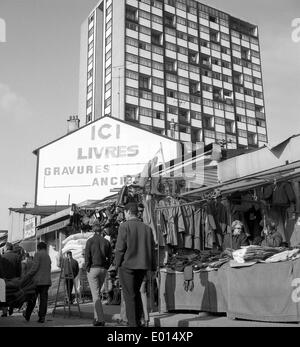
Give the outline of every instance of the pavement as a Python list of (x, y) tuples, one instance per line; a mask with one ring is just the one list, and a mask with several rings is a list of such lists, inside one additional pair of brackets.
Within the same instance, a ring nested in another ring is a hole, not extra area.
[[(234, 320), (227, 318), (226, 314), (213, 314), (204, 312), (180, 311), (170, 312), (164, 313), (154, 312), (150, 313), (150, 318), (149, 327), (228, 327), (300, 327), (300, 324), (296, 323), (284, 323), (262, 322), (242, 320), (238, 319)], [(120, 318), (120, 305), (103, 305), (105, 320), (108, 326), (113, 326), (118, 327), (118, 321)], [(81, 317), (91, 321), (93, 318), (93, 306), (91, 302), (90, 303), (80, 304)], [(72, 304), (70, 312), (71, 317), (79, 317), (78, 307)], [(64, 312), (63, 307), (58, 307), (56, 310), (55, 316), (68, 316), (68, 312)]]
[[(224, 314), (212, 314), (204, 312), (176, 312), (163, 313), (155, 312), (150, 313), (150, 322), (149, 327), (160, 328), (176, 327), (181, 328), (214, 327), (299, 327), (300, 324), (294, 323), (287, 323), (261, 322), (241, 320), (231, 320)], [(46, 322), (43, 324), (37, 322), (38, 318), (36, 309), (32, 316), (30, 322), (26, 322), (21, 312), (15, 311), (13, 315), (5, 318), (0, 317), (0, 327), (91, 327), (93, 318), (93, 306), (91, 302), (80, 304), (81, 317), (79, 317), (78, 305), (71, 305), (69, 313), (67, 305), (65, 312), (63, 306), (57, 307), (53, 316), (53, 307), (49, 307), (46, 318)], [(103, 305), (104, 315), (105, 315), (106, 327), (121, 327), (118, 322), (120, 309), (120, 305)]]

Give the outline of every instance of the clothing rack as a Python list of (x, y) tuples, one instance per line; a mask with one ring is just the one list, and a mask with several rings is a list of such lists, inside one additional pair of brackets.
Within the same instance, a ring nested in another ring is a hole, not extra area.
[(156, 207), (155, 210), (157, 210), (168, 209), (177, 207), (182, 206), (186, 206), (193, 205), (203, 202), (207, 202), (208, 200), (209, 199), (205, 199), (201, 200), (198, 200), (193, 202), (180, 204), (179, 202), (179, 205), (173, 205), (160, 207)]

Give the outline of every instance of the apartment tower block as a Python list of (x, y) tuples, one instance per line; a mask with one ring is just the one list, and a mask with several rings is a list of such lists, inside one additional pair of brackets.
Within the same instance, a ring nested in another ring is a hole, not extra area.
[(192, 142), (203, 142), (207, 145), (213, 142), (223, 142), (227, 148), (262, 147), (267, 141), (267, 134), (258, 30), (256, 26), (194, 0), (102, 0), (90, 14), (81, 29), (81, 45), (79, 95), (79, 116), (83, 125), (107, 115), (129, 122), (145, 129), (183, 141)]

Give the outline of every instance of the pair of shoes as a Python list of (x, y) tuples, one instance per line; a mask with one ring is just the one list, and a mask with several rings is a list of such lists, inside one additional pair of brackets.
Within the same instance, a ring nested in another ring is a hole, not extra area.
[(37, 322), (40, 323), (45, 323), (45, 318), (42, 318), (40, 317)]
[(93, 326), (105, 326), (105, 322), (103, 321), (97, 321), (95, 318), (93, 321)]
[(30, 316), (26, 315), (26, 313), (24, 310), (22, 314), (23, 316), (27, 322), (30, 320)]
[(4, 313), (0, 316), (3, 317), (7, 317), (8, 316), (7, 313)]

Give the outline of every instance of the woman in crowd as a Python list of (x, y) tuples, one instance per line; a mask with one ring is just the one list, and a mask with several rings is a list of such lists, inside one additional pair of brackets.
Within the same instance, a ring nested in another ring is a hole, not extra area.
[(225, 235), (223, 243), (223, 249), (224, 251), (227, 247), (228, 248), (235, 250), (239, 249), (242, 246), (247, 246), (249, 245), (249, 241), (244, 231), (244, 227), (242, 222), (238, 220), (235, 220), (232, 224), (232, 232)]

